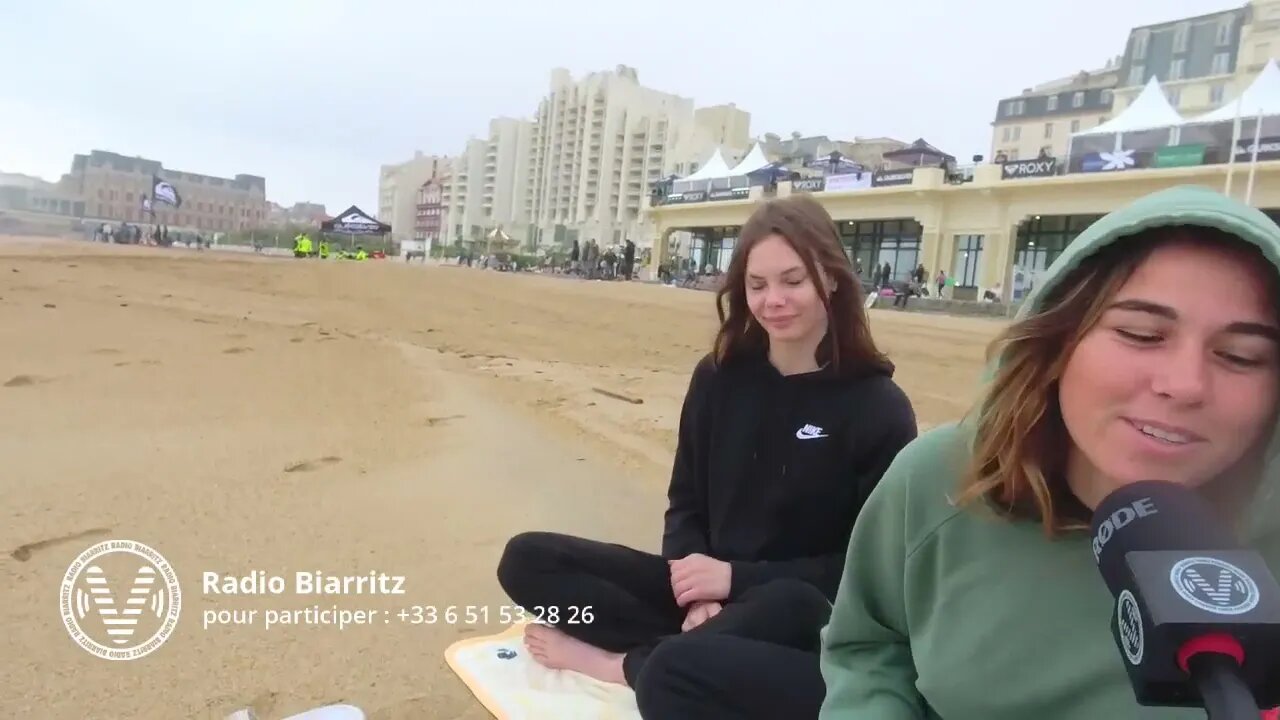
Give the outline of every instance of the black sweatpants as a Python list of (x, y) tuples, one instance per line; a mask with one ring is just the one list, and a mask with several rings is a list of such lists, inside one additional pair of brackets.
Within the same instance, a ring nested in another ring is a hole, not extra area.
[[(509, 541), (498, 566), (498, 580), (513, 601), (532, 613), (537, 608), (559, 608), (560, 631), (609, 652), (624, 653), (623, 667), (626, 680), (635, 691), (642, 717), (658, 720), (669, 718), (816, 718), (825, 692), (818, 664), (819, 633), (829, 618), (831, 603), (815, 586), (795, 579), (776, 580), (745, 590), (737, 600), (726, 603), (719, 614), (687, 633), (680, 631), (687, 611), (674, 602), (667, 559), (624, 546), (553, 533), (535, 532), (519, 534)], [(564, 623), (575, 611), (590, 606), (592, 623)]]

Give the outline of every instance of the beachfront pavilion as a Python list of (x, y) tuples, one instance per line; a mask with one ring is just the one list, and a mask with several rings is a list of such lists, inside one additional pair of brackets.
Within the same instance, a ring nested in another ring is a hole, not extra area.
[[(738, 231), (760, 200), (807, 191), (828, 210), (835, 222), (848, 257), (870, 278), (872, 269), (889, 263), (894, 280), (905, 280), (913, 268), (923, 263), (931, 281), (942, 270), (956, 282), (944, 292), (955, 300), (978, 299), (986, 289), (997, 290), (1005, 301), (1017, 301), (1075, 238), (1097, 218), (1147, 194), (1178, 185), (1195, 184), (1226, 192), (1280, 220), (1280, 67), (1273, 61), (1237, 99), (1202, 117), (1182, 118), (1169, 106), (1158, 84), (1151, 84), (1122, 114), (1103, 126), (1075, 134), (1067, 158), (1044, 157), (975, 165), (962, 173), (934, 166), (779, 180), (776, 174), (766, 182), (740, 172), (748, 167), (719, 170), (733, 178), (702, 176), (699, 183), (675, 183), (670, 194), (655, 201), (647, 211), (654, 232), (650, 266), (654, 273), (675, 254), (723, 269), (736, 247)], [(678, 232), (689, 247), (673, 247), (671, 237)], [(760, 165), (760, 157), (742, 165)]]
[[(1037, 274), (1053, 263), (1067, 245), (1097, 218), (1144, 195), (1176, 185), (1197, 184), (1224, 191), (1229, 171), (1232, 176), (1231, 196), (1244, 200), (1250, 169), (1248, 163), (1226, 164), (1063, 175), (1005, 180), (1001, 164), (978, 165), (971, 183), (947, 184), (941, 168), (914, 168), (910, 184), (812, 194), (835, 219), (847, 254), (867, 271), (888, 261), (895, 279), (901, 279), (922, 262), (932, 280), (941, 268), (956, 280), (949, 292), (953, 299), (977, 299), (985, 289), (999, 287), (1006, 301), (1016, 300), (1014, 270), (1018, 267), (1018, 296), (1034, 285)], [(654, 272), (671, 257), (671, 235), (686, 230), (694, 238), (689, 248), (677, 248), (681, 257), (693, 256), (700, 266), (726, 267), (736, 244), (737, 232), (760, 200), (791, 195), (792, 183), (783, 181), (769, 194), (766, 186), (753, 186), (746, 197), (726, 200), (652, 206), (648, 211), (655, 233), (651, 265)], [(1280, 221), (1280, 161), (1259, 161), (1254, 169), (1251, 204)]]

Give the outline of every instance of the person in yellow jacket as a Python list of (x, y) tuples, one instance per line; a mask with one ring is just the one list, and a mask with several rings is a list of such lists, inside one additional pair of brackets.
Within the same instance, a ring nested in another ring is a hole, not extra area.
[(367, 259), (368, 255), (362, 246), (358, 245), (356, 249), (355, 259), (358, 261), (362, 261)]
[(327, 241), (322, 240), (319, 244), (319, 259), (327, 259), (329, 256), (329, 246)]

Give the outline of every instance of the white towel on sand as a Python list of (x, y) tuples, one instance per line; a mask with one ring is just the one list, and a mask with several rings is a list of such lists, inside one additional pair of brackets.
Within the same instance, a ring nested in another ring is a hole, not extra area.
[(579, 673), (545, 668), (530, 658), (523, 643), (523, 624), (516, 624), (499, 634), (458, 641), (446, 650), (446, 659), (449, 665), (483, 705), (499, 720), (640, 720), (633, 691), (626, 687), (597, 681)]

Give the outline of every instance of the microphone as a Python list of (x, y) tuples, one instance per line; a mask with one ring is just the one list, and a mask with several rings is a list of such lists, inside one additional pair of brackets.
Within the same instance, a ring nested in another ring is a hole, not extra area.
[(1145, 481), (1124, 486), (1101, 501), (1092, 518), (1092, 548), (1103, 579), (1116, 600), (1111, 630), (1123, 657), (1137, 703), (1145, 706), (1206, 708), (1210, 720), (1259, 720), (1261, 709), (1280, 705), (1280, 588), (1259, 554), (1242, 546), (1203, 499), (1195, 491), (1169, 482)]

